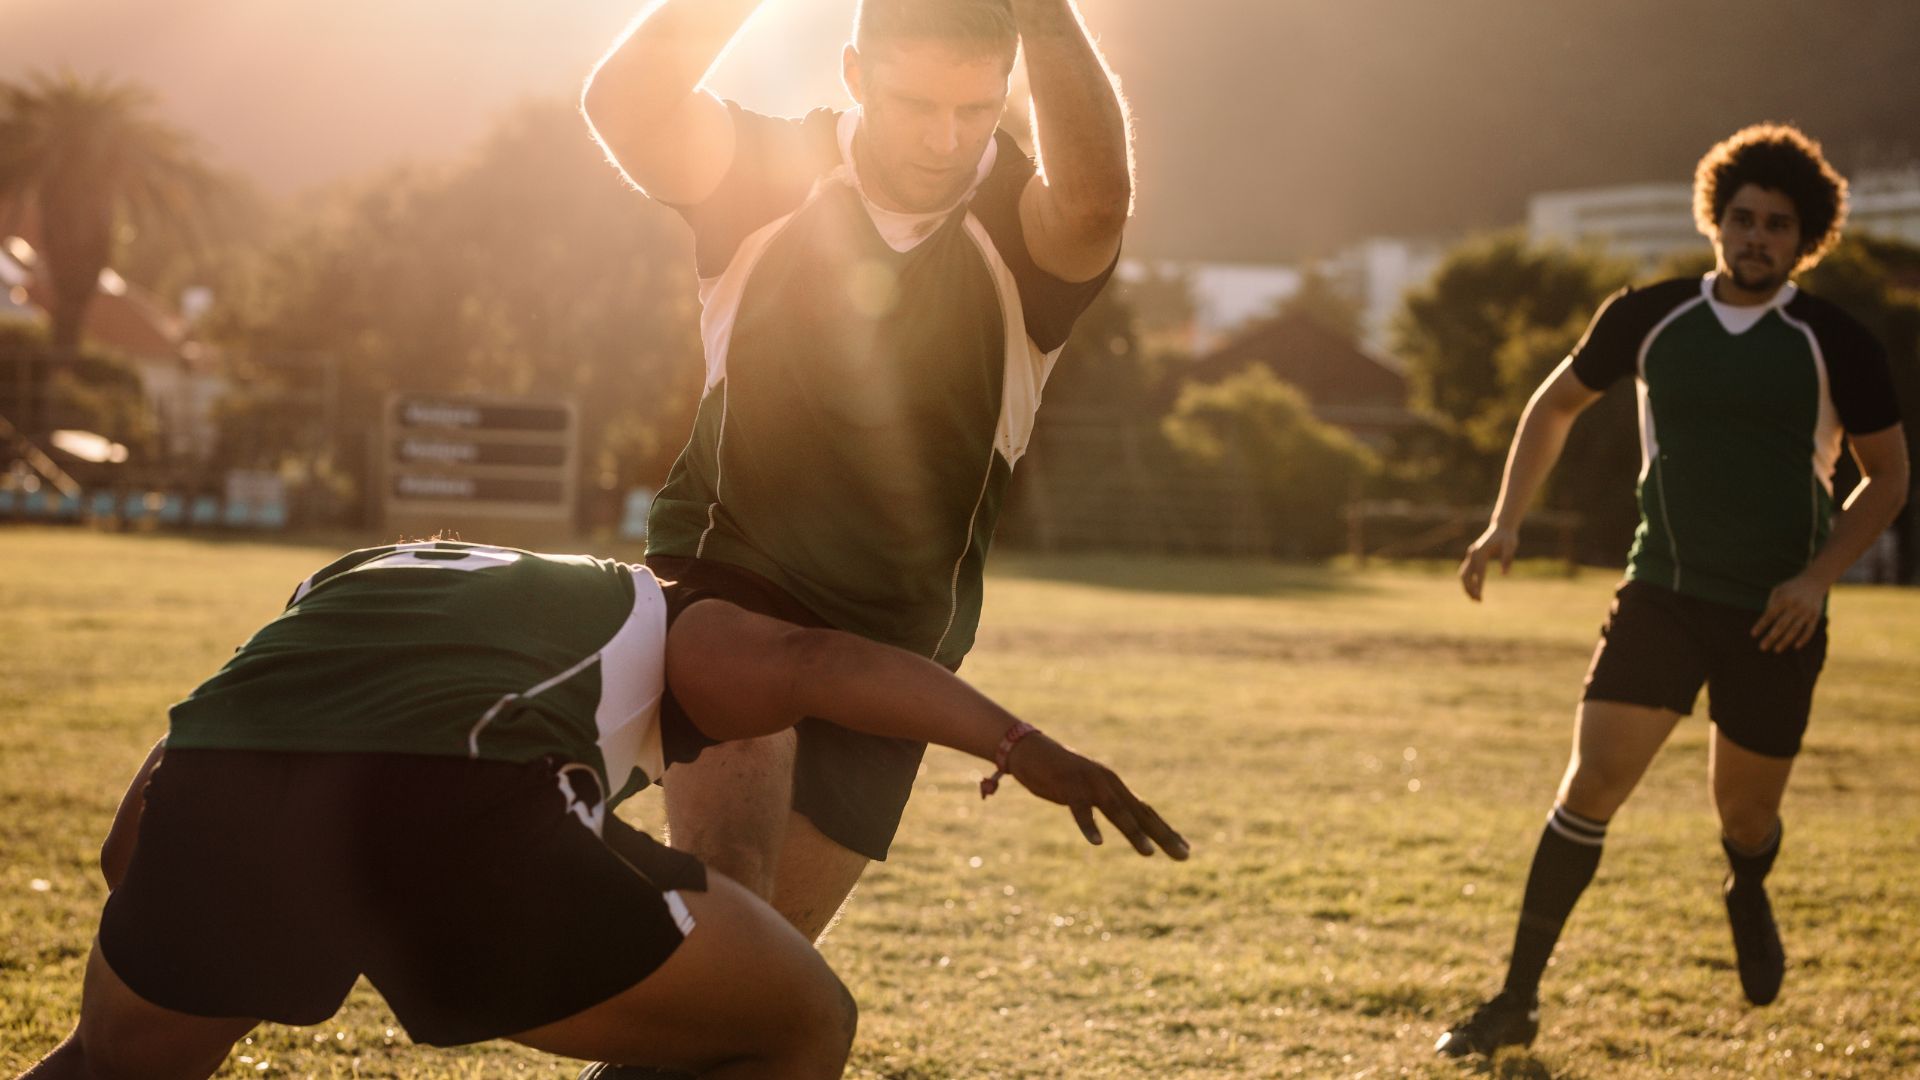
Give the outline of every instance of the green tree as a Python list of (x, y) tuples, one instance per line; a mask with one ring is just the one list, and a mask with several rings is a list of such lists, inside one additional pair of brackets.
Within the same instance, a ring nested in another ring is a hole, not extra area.
[[(0, 320), (0, 417), (24, 423), (21, 418), (33, 416), (41, 430), (75, 429), (102, 434), (128, 447), (136, 457), (145, 457), (152, 450), (153, 420), (137, 371), (120, 357), (91, 346), (57, 354), (48, 341), (45, 328), (34, 323)], [(9, 449), (0, 441), (0, 454)]]
[(1303, 394), (1257, 365), (1213, 385), (1187, 385), (1162, 427), (1167, 439), (1190, 464), (1245, 478), (1259, 507), (1274, 554), (1290, 557), (1322, 557), (1338, 551), (1345, 535), (1344, 509), (1376, 467), (1373, 455), (1344, 432), (1315, 420)]
[(1312, 320), (1323, 328), (1350, 342), (1358, 342), (1362, 335), (1362, 309), (1360, 304), (1339, 282), (1316, 267), (1308, 270), (1302, 277), (1298, 289), (1275, 305), (1274, 317), (1299, 315)]
[(1425, 414), (1432, 426), (1410, 437), (1396, 452), (1396, 474), (1428, 499), (1490, 503), (1518, 413), (1540, 380), (1565, 353), (1605, 297), (1633, 278), (1633, 265), (1589, 251), (1533, 246), (1515, 232), (1472, 238), (1447, 255), (1428, 284), (1410, 293), (1392, 328), (1393, 350), (1406, 363), (1413, 407)]
[(22, 205), (36, 217), (50, 293), (51, 343), (57, 351), (76, 349), (101, 271), (112, 262), (121, 225), (146, 222), (184, 224), (206, 215), (224, 185), (202, 159), (191, 138), (154, 116), (152, 95), (136, 85), (103, 79), (86, 80), (66, 71), (56, 75), (35, 73), (19, 84), (0, 82), (0, 198)]
[[(1156, 426), (1162, 406), (1158, 391), (1166, 358), (1145, 348), (1137, 317), (1135, 282), (1111, 282), (1080, 316), (1047, 382), (1033, 438), (1013, 475), (999, 535), (1013, 543), (1028, 543), (1045, 549), (1125, 546), (1141, 537), (1126, 526), (1138, 523), (1162, 485)], [(1154, 279), (1146, 287), (1149, 300), (1165, 298), (1164, 280)]]
[[(1920, 342), (1920, 247), (1897, 240), (1849, 234), (1813, 269), (1798, 279), (1809, 291), (1831, 301), (1862, 322), (1886, 347), (1898, 398), (1903, 407), (1910, 460), (1920, 461)], [(1911, 497), (1896, 527), (1901, 538), (1901, 580), (1914, 581), (1920, 575), (1920, 502)], [(1847, 492), (1858, 482), (1859, 472), (1849, 456), (1843, 454), (1834, 484), (1837, 492)]]

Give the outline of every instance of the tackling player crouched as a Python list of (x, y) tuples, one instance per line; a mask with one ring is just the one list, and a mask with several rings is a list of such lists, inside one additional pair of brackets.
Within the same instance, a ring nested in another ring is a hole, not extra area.
[(414, 1041), (441, 1046), (504, 1038), (559, 1055), (737, 1077), (839, 1077), (855, 1027), (854, 1004), (809, 941), (748, 890), (625, 825), (607, 810), (715, 742), (764, 736), (813, 715), (864, 732), (938, 742), (982, 757), (1041, 797), (1068, 806), (1090, 842), (1100, 843), (1096, 809), (1141, 853), (1187, 857), (1187, 844), (1111, 772), (1032, 729), (931, 661), (839, 631), (795, 627), (617, 562), (446, 541), (354, 551), (303, 582), (287, 607), (171, 713), (169, 733), (134, 780), (102, 855), (111, 891), (87, 968), (77, 1030), (25, 1077), (208, 1077), (258, 1021), (311, 1025), (331, 1017), (361, 974), (374, 983)]

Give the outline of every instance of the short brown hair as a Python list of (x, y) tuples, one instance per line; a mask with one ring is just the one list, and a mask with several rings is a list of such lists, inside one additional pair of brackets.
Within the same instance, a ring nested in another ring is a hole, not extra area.
[(929, 39), (951, 44), (966, 51), (1003, 55), (1010, 68), (1018, 47), (1018, 28), (1009, 0), (860, 0), (855, 14), (853, 40), (855, 50), (864, 55), (889, 43), (907, 39)]
[(1714, 237), (1727, 206), (1739, 189), (1749, 184), (1782, 193), (1794, 204), (1802, 232), (1801, 257), (1795, 269), (1804, 270), (1814, 266), (1838, 240), (1847, 215), (1848, 183), (1824, 158), (1820, 144), (1791, 125), (1767, 123), (1748, 126), (1714, 146), (1697, 164), (1692, 209), (1700, 232)]

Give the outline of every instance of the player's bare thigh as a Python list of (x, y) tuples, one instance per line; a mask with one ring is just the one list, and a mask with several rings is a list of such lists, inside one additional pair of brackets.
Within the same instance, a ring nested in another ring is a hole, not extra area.
[(1711, 787), (1724, 834), (1738, 846), (1753, 848), (1766, 843), (1779, 821), (1780, 809), (1795, 758), (1764, 755), (1742, 747), (1730, 739), (1716, 726), (1710, 757)]
[(1582, 701), (1577, 713), (1573, 752), (1559, 791), (1560, 803), (1573, 812), (1598, 821), (1608, 821), (1629, 796), (1679, 720), (1680, 713), (1669, 709), (1605, 700)]
[(790, 809), (795, 741), (792, 731), (777, 736), (710, 747), (694, 762), (673, 766), (665, 784), (670, 840), (675, 848), (693, 853), (713, 869), (727, 875), (767, 900), (809, 940), (818, 940), (833, 924), (870, 861), (827, 837), (803, 815)]
[(863, 855), (846, 848), (825, 835), (803, 814), (790, 810), (778, 862), (773, 907), (811, 941), (820, 941), (837, 921), (870, 861)]
[(694, 854), (711, 869), (721, 872), (765, 900), (775, 895), (780, 851), (790, 813), (796, 735), (791, 730), (767, 737), (719, 744), (706, 749), (695, 761), (674, 765), (664, 780), (670, 843), (674, 848)]

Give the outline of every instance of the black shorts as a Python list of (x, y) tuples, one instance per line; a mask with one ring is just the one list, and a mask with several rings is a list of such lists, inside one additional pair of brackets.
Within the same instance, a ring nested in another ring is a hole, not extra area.
[(705, 868), (607, 816), (604, 841), (570, 811), (555, 761), (516, 764), (416, 755), (169, 749), (153, 774), (127, 878), (107, 901), (98, 938), (104, 960), (135, 993), (156, 1005), (195, 1016), (252, 1018), (294, 1025), (318, 1024), (335, 1013), (359, 976), (367, 975), (415, 1042), (450, 1046), (506, 1036), (567, 1018), (628, 989), (662, 965), (693, 925), (677, 890), (704, 891)]
[(1583, 699), (1620, 702), (1690, 713), (1703, 682), (1709, 689), (1711, 719), (1733, 744), (1762, 755), (1785, 758), (1797, 755), (1808, 723), (1814, 689), (1827, 652), (1827, 622), (1823, 616), (1812, 639), (1802, 648), (1782, 653), (1763, 652), (1751, 632), (1761, 613), (1691, 597), (1647, 582), (1628, 581), (1618, 588), (1587, 676)]
[[(815, 718), (806, 718), (799, 723), (792, 806), (837, 844), (874, 860), (885, 860), (911, 792), (926, 743), (864, 734)], [(751, 571), (714, 560), (650, 555), (646, 564), (663, 580), (673, 581), (684, 594), (675, 600), (682, 608), (701, 598), (721, 599), (753, 612), (806, 627), (833, 628), (774, 583)], [(671, 783), (671, 769), (664, 783)]]

